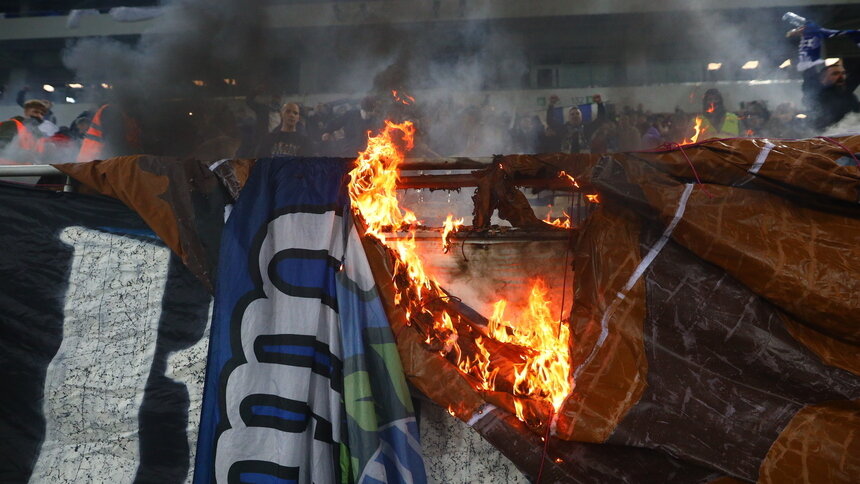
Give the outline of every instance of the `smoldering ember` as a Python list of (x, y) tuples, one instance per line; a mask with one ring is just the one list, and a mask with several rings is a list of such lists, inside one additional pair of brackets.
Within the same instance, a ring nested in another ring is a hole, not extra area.
[(566, 1), (562, 0), (158, 0), (66, 2), (0, 2), (0, 382), (0, 483), (570, 483), (603, 484), (857, 483), (860, 470), (860, 103), (860, 2), (831, 0)]

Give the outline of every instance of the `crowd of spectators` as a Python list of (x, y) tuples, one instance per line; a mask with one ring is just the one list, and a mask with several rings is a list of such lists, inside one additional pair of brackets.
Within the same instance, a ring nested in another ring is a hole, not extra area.
[[(294, 112), (288, 120), (289, 130), (301, 134), (301, 144), (292, 144), (293, 150), (270, 149), (271, 143), (260, 143), (283, 129), (282, 124), (272, 123), (270, 133), (266, 136), (263, 127), (245, 131), (248, 138), (240, 151), (239, 156), (274, 156), (283, 154), (331, 156), (353, 156), (364, 147), (368, 132), (381, 128), (384, 118), (397, 122), (408, 119), (417, 125), (415, 157), (488, 156), (495, 154), (556, 152), (573, 153), (603, 153), (658, 149), (691, 142), (695, 134), (696, 119), (701, 119), (699, 142), (709, 138), (742, 137), (800, 138), (819, 134), (794, 105), (788, 102), (777, 105), (772, 111), (764, 101), (756, 100), (740, 103), (740, 109), (734, 112), (726, 111), (719, 91), (709, 89), (700, 112), (688, 112), (678, 109), (668, 112), (651, 112), (641, 107), (621, 106), (603, 101), (598, 94), (588, 106), (564, 105), (558, 96), (550, 96), (546, 109), (523, 113), (496, 109), (487, 98), (473, 104), (464, 104), (448, 99), (441, 102), (405, 104), (380, 96), (366, 97), (359, 101), (340, 101), (307, 106), (291, 102), (286, 105), (298, 112), (297, 121)], [(268, 123), (271, 117), (256, 106), (256, 119)]]
[[(824, 96), (822, 112), (807, 117), (787, 101), (772, 108), (762, 100), (741, 101), (739, 111), (728, 111), (719, 90), (709, 89), (704, 95), (700, 112), (686, 112), (678, 108), (667, 112), (653, 112), (637, 107), (606, 102), (598, 95), (592, 96), (588, 105), (565, 104), (556, 94), (549, 97), (544, 108), (527, 111), (497, 108), (486, 94), (469, 102), (456, 102), (452, 97), (423, 101), (395, 93), (372, 94), (359, 99), (346, 99), (309, 106), (279, 96), (249, 95), (242, 109), (223, 107), (200, 119), (193, 144), (198, 149), (158, 154), (207, 158), (291, 156), (326, 156), (353, 157), (365, 147), (368, 134), (381, 128), (386, 120), (411, 120), (416, 126), (416, 144), (411, 156), (428, 158), (458, 156), (481, 157), (499, 154), (556, 152), (571, 153), (603, 153), (663, 149), (691, 142), (699, 125), (699, 140), (730, 137), (799, 138), (823, 134), (821, 130), (854, 108), (833, 100), (839, 95), (856, 100), (844, 85), (844, 70), (837, 66), (822, 73), (820, 83), (805, 87), (806, 96)], [(0, 158), (21, 162), (62, 162), (82, 158), (73, 155), (85, 140), (94, 113), (84, 112), (67, 126), (58, 126), (49, 101), (27, 99), (28, 91), (21, 91), (16, 99), (24, 110), (23, 115), (0, 124)], [(146, 128), (141, 134), (132, 116), (119, 113), (95, 123), (107, 135), (111, 130), (110, 119), (124, 126), (113, 139), (128, 139), (131, 125), (138, 136), (146, 138)], [(838, 108), (838, 114), (827, 108), (832, 104)], [(90, 135), (102, 136), (101, 130)]]

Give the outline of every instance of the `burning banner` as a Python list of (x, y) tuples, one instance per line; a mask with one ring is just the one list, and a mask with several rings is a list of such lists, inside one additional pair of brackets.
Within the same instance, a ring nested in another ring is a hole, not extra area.
[[(505, 318), (505, 300), (496, 302), (493, 316), (485, 328), (480, 328), (460, 316), (447, 302), (451, 298), (427, 272), (415, 249), (414, 233), (401, 240), (389, 240), (388, 230), (407, 230), (418, 221), (413, 212), (400, 209), (396, 194), (398, 168), (412, 144), (414, 130), (410, 122), (398, 125), (389, 122), (380, 136), (370, 138), (367, 150), (361, 153), (351, 174), (350, 194), (356, 214), (365, 223), (365, 236), (371, 236), (390, 251), (393, 265), (394, 303), (405, 316), (405, 324), (416, 327), (424, 336), (426, 345), (451, 360), (463, 374), (469, 376), (479, 389), (489, 392), (502, 392), (515, 396), (510, 400), (504, 399), (522, 420), (542, 410), (526, 409), (525, 405), (546, 406), (556, 412), (572, 387), (569, 357), (569, 328), (550, 314), (546, 298), (547, 292), (541, 281), (536, 281), (521, 323), (512, 323)], [(547, 426), (552, 417), (551, 413), (542, 424)], [(507, 358), (495, 359), (504, 352)], [(469, 337), (461, 340), (461, 331)]]
[[(490, 166), (459, 178), (477, 187), (472, 227), (457, 224), (453, 215), (435, 243), (439, 255), (467, 265), (464, 238), (492, 239), (490, 217), (496, 211), (521, 233), (546, 234), (558, 266), (573, 266), (575, 278), (542, 285), (530, 279), (519, 316), (511, 314), (512, 299), (472, 308), (435, 273), (435, 266), (416, 247), (420, 215), (401, 207), (394, 192), (400, 184), (398, 168), (410, 146), (411, 126), (391, 124), (371, 141), (348, 175), (350, 161), (259, 160), (238, 200), (223, 239), (219, 289), (197, 473), (201, 483), (220, 472), (233, 475), (374, 476), (394, 471), (384, 465), (392, 448), (417, 480), (423, 474), (399, 364), (410, 384), (438, 405), (461, 419), (499, 449), (532, 479), (544, 482), (708, 482), (727, 478), (747, 482), (784, 482), (805, 475), (818, 482), (850, 482), (860, 471), (858, 441), (852, 437), (859, 425), (860, 366), (858, 362), (856, 270), (860, 181), (854, 159), (858, 138), (802, 140), (711, 140), (674, 150), (597, 157), (561, 154), (498, 156)], [(574, 231), (555, 228), (534, 215), (519, 187), (536, 180), (591, 196), (588, 210), (568, 211)], [(301, 453), (252, 453), (242, 439), (291, 422), (301, 405), (301, 434), (312, 437)], [(324, 391), (304, 400), (253, 386), (257, 375), (301, 374)], [(351, 468), (319, 470), (301, 463), (311, 454), (339, 466), (336, 449), (349, 449)], [(233, 194), (242, 183), (247, 164), (228, 162), (220, 174)], [(295, 315), (316, 314), (313, 334), (280, 327)], [(383, 376), (361, 384), (362, 364)], [(157, 196), (164, 186), (152, 185), (131, 198)], [(337, 411), (338, 395), (343, 395), (344, 413)], [(390, 441), (411, 443), (402, 447), (388, 447)]]
[[(752, 274), (725, 259), (699, 255), (718, 265), (716, 269), (679, 249), (675, 240), (701, 217), (708, 221), (710, 204), (734, 206), (733, 198), (762, 192), (673, 181), (670, 174), (693, 181), (727, 176), (734, 164), (738, 183), (756, 186), (769, 183), (760, 173), (801, 181), (780, 165), (798, 166), (790, 152), (804, 150), (807, 160), (839, 149), (816, 140), (805, 146), (786, 145), (778, 150), (768, 141), (757, 152), (758, 141), (720, 140), (691, 154), (678, 151), (646, 155), (619, 155), (576, 170), (583, 160), (545, 156), (531, 159), (569, 169), (599, 189), (600, 208), (583, 227), (574, 250), (577, 279), (571, 337), (564, 336), (565, 349), (572, 354), (570, 385), (553, 392), (551, 377), (534, 384), (524, 400), (516, 378), (531, 364), (514, 363), (513, 379), (505, 379), (506, 363), (528, 360), (534, 353), (517, 354), (520, 344), (504, 337), (515, 333), (511, 325), (498, 332), (499, 312), (485, 325), (467, 316), (429, 274), (404, 261), (411, 252), (380, 237), (381, 246), (365, 239), (377, 276), (380, 283), (410, 381), (439, 404), (479, 429), (485, 420), (491, 427), (506, 426), (496, 407), (508, 410), (536, 431), (575, 441), (616, 444), (680, 455), (706, 469), (745, 480), (775, 482), (808, 466), (824, 466), (830, 481), (849, 482), (858, 462), (844, 461), (838, 432), (820, 451), (787, 457), (784, 452), (812, 436), (800, 426), (810, 424), (830, 433), (832, 424), (857, 427), (856, 408), (849, 400), (860, 397), (860, 380), (851, 371), (837, 342), (812, 341), (784, 311), (815, 321), (810, 310), (753, 281)], [(630, 472), (617, 468), (592, 481), (598, 473), (585, 462), (585, 475), (566, 469), (571, 445), (544, 438), (550, 443), (544, 455), (526, 464), (525, 457), (509, 454), (531, 477), (539, 479), (550, 457), (549, 473), (576, 482), (628, 481)], [(836, 227), (844, 227), (849, 219), (832, 220), (822, 213), (816, 223), (840, 250), (820, 261), (850, 260), (854, 247)], [(666, 464), (654, 454), (641, 453), (642, 467), (656, 470), (641, 482), (667, 482), (673, 479), (656, 471)], [(530, 171), (528, 157), (518, 156), (497, 159), (507, 176)], [(797, 228), (779, 233), (796, 233), (814, 220), (809, 213), (790, 220), (773, 212), (765, 216)], [(738, 218), (710, 220), (712, 227), (683, 242), (709, 238)], [(388, 227), (403, 229), (417, 218), (410, 212), (403, 218), (390, 217)], [(699, 482), (708, 473), (691, 467), (680, 482)], [(380, 152), (380, 165), (397, 164), (397, 150)], [(681, 309), (697, 323), (680, 325), (671, 312)], [(775, 201), (741, 204), (785, 212)], [(741, 356), (734, 348), (760, 348), (759, 356)], [(708, 384), (702, 385), (701, 365), (710, 359)], [(728, 393), (736, 396), (726, 408), (715, 401)], [(781, 377), (766, 377), (775, 357)], [(829, 295), (829, 299), (856, 293), (847, 288)], [(543, 349), (552, 338), (522, 346)], [(736, 160), (724, 162), (726, 148), (736, 153)], [(784, 279), (796, 291), (803, 291), (801, 282)], [(712, 345), (714, 334), (733, 345)], [(702, 403), (697, 410), (679, 391)], [(837, 331), (846, 335), (848, 320), (842, 320)], [(607, 458), (594, 449), (593, 464)], [(845, 183), (856, 191), (856, 173)], [(750, 378), (756, 378), (756, 390), (745, 389)], [(691, 435), (714, 436), (709, 440), (691, 439)], [(746, 421), (758, 422), (752, 435)], [(806, 191), (815, 180), (802, 180)], [(380, 203), (392, 213), (395, 204)], [(680, 301), (701, 302), (690, 308)], [(745, 233), (750, 229), (741, 227), (730, 233)], [(529, 321), (543, 319), (532, 311)], [(830, 169), (842, 170), (829, 159)], [(723, 368), (716, 361), (734, 362)], [(724, 444), (737, 450), (727, 454)], [(551, 395), (562, 395), (557, 405)], [(636, 159), (648, 156), (648, 165)], [(440, 380), (440, 371), (452, 376)], [(742, 213), (739, 204), (731, 213)]]

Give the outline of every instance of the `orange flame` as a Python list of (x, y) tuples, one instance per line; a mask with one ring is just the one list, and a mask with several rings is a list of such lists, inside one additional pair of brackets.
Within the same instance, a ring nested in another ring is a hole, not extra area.
[(707, 128), (702, 128), (703, 118), (698, 116), (695, 119), (695, 123), (694, 128), (695, 132), (693, 136), (689, 140), (685, 139), (680, 145), (685, 145), (697, 143), (699, 139), (699, 137), (707, 131)]
[(571, 228), (571, 221), (569, 216), (570, 215), (563, 211), (563, 217), (555, 219), (552, 218), (552, 207), (551, 203), (548, 207), (548, 211), (546, 217), (543, 221), (548, 224), (556, 227)]
[(443, 246), (443, 253), (447, 253), (450, 248), (451, 242), (450, 238), (453, 233), (457, 232), (464, 222), (464, 219), (462, 218), (454, 220), (452, 214), (448, 214), (443, 226), (442, 242)]
[[(569, 350), (570, 338), (570, 328), (552, 317), (549, 306), (550, 302), (547, 298), (548, 290), (541, 279), (536, 279), (533, 284), (527, 306), (516, 325), (504, 319), (506, 302), (503, 298), (494, 305), (494, 313), (488, 324), (488, 334), (496, 340), (532, 349), (535, 353), (524, 362), (514, 364), (516, 379), (515, 377), (514, 395), (532, 395), (536, 392), (550, 403), (557, 412), (574, 385), (570, 374), (571, 363)], [(521, 408), (517, 416), (524, 421)]]
[(410, 105), (415, 102), (415, 98), (405, 93), (400, 93), (396, 90), (392, 90), (391, 93), (395, 101), (405, 105)]
[[(505, 300), (498, 302), (485, 336), (474, 337), (469, 355), (462, 351), (457, 330), (462, 324), (456, 314), (438, 308), (431, 312), (427, 307), (432, 302), (449, 298), (432, 275), (428, 274), (416, 251), (415, 228), (417, 221), (414, 213), (399, 206), (396, 194), (399, 167), (407, 151), (412, 148), (415, 129), (409, 121), (397, 125), (387, 120), (384, 128), (378, 136), (369, 137), (367, 149), (359, 154), (355, 167), (350, 173), (349, 193), (353, 209), (366, 223), (366, 235), (374, 237), (391, 250), (394, 261), (394, 303), (404, 311), (409, 324), (429, 320), (433, 322), (424, 341), (429, 345), (436, 339), (443, 345), (440, 354), (449, 358), (455, 357), (457, 368), (475, 382), (476, 389), (490, 391), (504, 391), (497, 383), (500, 368), (493, 365), (490, 349), (500, 344), (516, 345), (519, 356), (512, 364), (514, 381), (506, 384), (516, 397), (541, 399), (547, 402), (557, 411), (573, 387), (570, 359), (570, 331), (568, 326), (551, 317), (547, 290), (541, 281), (536, 281), (529, 297), (529, 304), (515, 325), (506, 320), (504, 314)], [(443, 245), (462, 222), (449, 215), (443, 235)], [(525, 420), (522, 402), (515, 398), (514, 404), (518, 418)], [(385, 235), (394, 230), (407, 230), (407, 236), (394, 238)], [(564, 174), (576, 185), (576, 180)]]
[(574, 177), (570, 176), (563, 170), (559, 172), (558, 177), (561, 178), (566, 179), (570, 181), (574, 187), (579, 188), (580, 186)]
[(706, 110), (707, 113), (713, 113), (715, 110), (715, 103), (711, 102), (710, 104), (709, 102), (709, 106)]
[(594, 193), (596, 194), (586, 194), (585, 196), (588, 201), (592, 203), (596, 203), (598, 204), (600, 203), (599, 194)]

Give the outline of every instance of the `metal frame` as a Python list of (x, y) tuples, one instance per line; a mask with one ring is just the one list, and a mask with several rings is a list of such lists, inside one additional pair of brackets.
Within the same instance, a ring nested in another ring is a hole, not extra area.
[(63, 192), (73, 192), (72, 179), (61, 171), (51, 165), (0, 165), (0, 177), (14, 177), (37, 176), (64, 175), (65, 181), (63, 188)]

